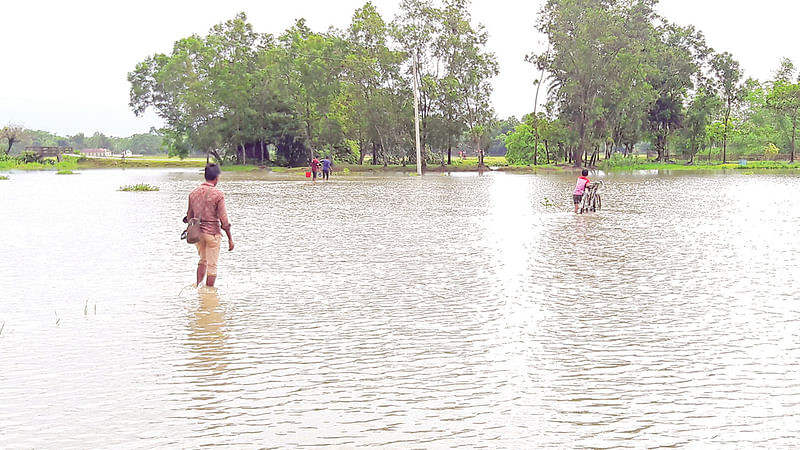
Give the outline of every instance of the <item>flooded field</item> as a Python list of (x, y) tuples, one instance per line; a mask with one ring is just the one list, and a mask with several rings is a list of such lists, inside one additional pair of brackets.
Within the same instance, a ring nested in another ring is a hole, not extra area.
[[(274, 448), (545, 448), (674, 447), (797, 448), (800, 436), (800, 177), (775, 174), (614, 174), (604, 177), (603, 211), (583, 217), (571, 214), (572, 175), (478, 175), (373, 178), (339, 177), (326, 184), (278, 179), (259, 174), (224, 174), (220, 185), (227, 198), (237, 250), (221, 254), (218, 292), (184, 289), (193, 280), (196, 258), (193, 248), (179, 240), (188, 192), (201, 181), (199, 171), (87, 171), (75, 176), (19, 172), (0, 182), (1, 226), (5, 231), (0, 256), (0, 448), (175, 447), (194, 448), (210, 444)], [(141, 182), (161, 187), (158, 193), (117, 193), (119, 186)]]

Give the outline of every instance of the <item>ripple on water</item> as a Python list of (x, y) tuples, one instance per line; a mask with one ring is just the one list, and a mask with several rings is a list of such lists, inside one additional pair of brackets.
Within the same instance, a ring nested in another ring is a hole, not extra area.
[[(774, 175), (607, 175), (602, 212), (581, 217), (569, 213), (572, 176), (338, 178), (328, 184), (286, 181), (255, 174), (227, 174), (223, 182), (237, 238), (237, 251), (222, 255), (219, 291), (180, 290), (191, 280), (195, 256), (190, 248), (177, 240), (186, 194), (197, 182), (195, 173), (182, 171), (98, 171), (67, 179), (46, 174), (21, 174), (0, 187), (0, 199), (11, 214), (0, 217), (0, 226), (25, 232), (3, 244), (0, 314), (3, 369), (0, 373), (0, 447), (194, 447), (209, 444), (262, 447), (488, 447), (493, 448), (710, 446), (796, 448), (800, 431), (800, 308), (798, 304), (797, 177)], [(160, 185), (160, 192), (130, 195), (115, 190), (130, 181)]]

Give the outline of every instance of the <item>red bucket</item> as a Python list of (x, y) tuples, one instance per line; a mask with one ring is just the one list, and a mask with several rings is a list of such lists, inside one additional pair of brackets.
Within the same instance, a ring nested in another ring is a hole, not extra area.
[(311, 177), (311, 173), (312, 172), (309, 171), (305, 172), (305, 176), (306, 178), (310, 178)]

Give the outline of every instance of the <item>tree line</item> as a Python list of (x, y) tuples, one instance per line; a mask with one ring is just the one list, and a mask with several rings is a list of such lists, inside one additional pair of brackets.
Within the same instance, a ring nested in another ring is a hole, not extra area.
[[(499, 73), (495, 56), (486, 49), (488, 33), (471, 19), (468, 0), (402, 0), (398, 17), (388, 23), (370, 1), (355, 11), (347, 29), (311, 30), (302, 18), (278, 36), (255, 31), (244, 13), (213, 27), (206, 36), (194, 35), (177, 41), (170, 54), (155, 54), (140, 62), (128, 76), (131, 85), (130, 105), (137, 115), (152, 107), (166, 124), (163, 133), (171, 155), (184, 156), (192, 150), (199, 150), (219, 160), (243, 163), (254, 160), (283, 165), (302, 165), (315, 154), (326, 154), (344, 162), (382, 164), (415, 162), (412, 85), (418, 84), (423, 163), (451, 159), (453, 150), (465, 142), (479, 155), (489, 148), (494, 114), (490, 101), (492, 77)], [(416, 80), (411, 66), (417, 63)]]
[(547, 38), (548, 50), (527, 57), (543, 74), (539, 82), (548, 85), (545, 110), (528, 114), (505, 138), (509, 162), (536, 164), (542, 161), (564, 161), (576, 165), (593, 165), (601, 158), (610, 158), (614, 154), (630, 155), (637, 143), (648, 142), (654, 151), (656, 160), (667, 162), (678, 156), (691, 164), (699, 156), (726, 162), (732, 149), (739, 156), (755, 158), (774, 158), (785, 152), (794, 163), (798, 112), (800, 108), (800, 84), (794, 64), (783, 58), (772, 80), (761, 82), (752, 78), (744, 80), (741, 66), (729, 52), (717, 52), (708, 45), (701, 31), (691, 26), (680, 26), (657, 14), (655, 10), (657, 0), (547, 0), (540, 13), (536, 28)]
[(800, 99), (800, 79), (792, 61), (783, 59), (771, 80), (746, 79), (733, 54), (712, 50), (699, 29), (670, 22), (655, 11), (657, 0), (547, 0), (536, 18), (536, 28), (547, 39), (547, 50), (527, 55), (537, 87), (530, 115), (497, 120), (490, 100), (493, 78), (499, 73), (496, 58), (487, 47), (488, 32), (471, 17), (469, 0), (401, 0), (398, 16), (387, 22), (370, 2), (355, 11), (347, 28), (314, 31), (301, 19), (279, 35), (257, 32), (242, 13), (211, 28), (206, 35), (193, 35), (176, 41), (171, 52), (155, 54), (138, 63), (129, 74), (131, 109), (138, 115), (152, 108), (164, 121), (164, 128), (118, 141), (100, 134), (62, 138), (31, 131), (26, 134), (9, 126), (1, 131), (10, 148), (23, 142), (62, 143), (76, 147), (139, 148), (158, 148), (180, 158), (196, 152), (223, 162), (303, 165), (314, 155), (326, 155), (345, 163), (402, 164), (416, 162), (412, 87), (419, 86), (422, 163), (450, 163), (454, 152), (505, 154), (511, 164), (562, 163), (591, 166), (604, 159), (629, 156), (645, 142), (657, 161), (725, 161), (733, 157), (794, 159)]
[(83, 133), (79, 133), (69, 136), (61, 136), (48, 131), (28, 129), (21, 124), (9, 124), (0, 129), (0, 137), (3, 141), (2, 152), (6, 155), (21, 153), (28, 146), (54, 146), (71, 147), (76, 150), (81, 150), (95, 148), (104, 148), (114, 151), (122, 151), (129, 150), (135, 154), (142, 154), (149, 155), (165, 153), (166, 151), (162, 146), (163, 137), (159, 134), (158, 130), (152, 130), (147, 133), (139, 133), (126, 137), (120, 137), (108, 136), (102, 133), (98, 132), (88, 136)]

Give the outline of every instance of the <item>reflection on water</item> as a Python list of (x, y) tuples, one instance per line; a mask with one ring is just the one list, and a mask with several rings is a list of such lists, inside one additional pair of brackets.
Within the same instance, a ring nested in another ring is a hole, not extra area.
[[(193, 279), (197, 254), (178, 238), (186, 195), (200, 180), (194, 171), (88, 171), (74, 178), (41, 173), (17, 174), (0, 185), (0, 200), (10, 214), (0, 215), (0, 226), (16, 233), (0, 245), (0, 323), (6, 322), (0, 337), (0, 448), (183, 447), (222, 444), (236, 447), (541, 448), (676, 447), (797, 448), (800, 425), (800, 306), (797, 302), (800, 256), (797, 238), (799, 176), (777, 175), (635, 173), (605, 175), (603, 212), (578, 217), (570, 212), (574, 176), (511, 176), (499, 174), (382, 178), (340, 177), (326, 183), (293, 182), (261, 174), (225, 174), (222, 182), (237, 239), (237, 251), (221, 254), (219, 291), (180, 290)], [(159, 185), (161, 192), (117, 193), (119, 185), (139, 182)]]
[(191, 322), (191, 328), (187, 340), (187, 344), (195, 355), (188, 367), (193, 370), (198, 372), (200, 376), (208, 378), (223, 377), (225, 372), (227, 355), (225, 343), (226, 339), (225, 332), (225, 322), (224, 313), (221, 308), (217, 289), (202, 286), (197, 292), (199, 298), (197, 308)]

